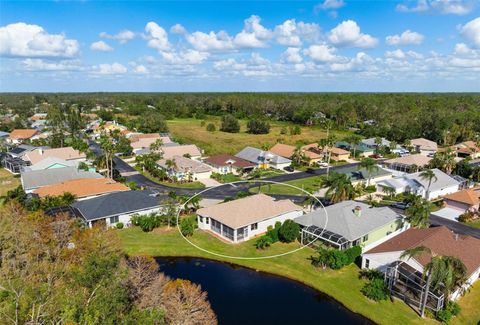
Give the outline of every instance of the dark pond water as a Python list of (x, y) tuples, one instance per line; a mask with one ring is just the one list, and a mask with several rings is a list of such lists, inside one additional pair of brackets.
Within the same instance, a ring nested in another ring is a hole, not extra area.
[(219, 323), (228, 325), (239, 324), (331, 324), (374, 324), (368, 320), (350, 311), (334, 300), (323, 294), (309, 287), (288, 279), (255, 271), (250, 269), (219, 262), (195, 258), (157, 258), (161, 271), (173, 278), (184, 278), (201, 285), (202, 289), (207, 291), (210, 302), (217, 316)]

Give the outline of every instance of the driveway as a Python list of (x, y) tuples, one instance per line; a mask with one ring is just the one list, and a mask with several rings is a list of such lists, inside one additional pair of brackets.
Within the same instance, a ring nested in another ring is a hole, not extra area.
[(436, 226), (445, 226), (454, 232), (458, 234), (468, 235), (476, 238), (480, 239), (480, 229), (471, 227), (459, 222), (446, 219), (446, 218), (439, 217), (434, 215), (431, 215), (429, 219), (430, 224)]

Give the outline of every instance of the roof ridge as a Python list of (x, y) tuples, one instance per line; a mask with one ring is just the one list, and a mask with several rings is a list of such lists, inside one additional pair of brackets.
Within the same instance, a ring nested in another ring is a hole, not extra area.
[(423, 242), (429, 238), (436, 234), (440, 231), (444, 231), (442, 230), (445, 229), (450, 232), (452, 232), (445, 226), (438, 226), (440, 227), (435, 227), (424, 229), (415, 229), (414, 227), (414, 230), (426, 230), (427, 232), (426, 236), (423, 237), (413, 244), (408, 247), (410, 248), (416, 247), (422, 242)]

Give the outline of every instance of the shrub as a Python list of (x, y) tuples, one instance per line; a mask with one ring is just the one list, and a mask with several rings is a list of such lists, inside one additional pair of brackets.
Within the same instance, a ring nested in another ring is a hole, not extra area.
[(286, 127), (282, 127), (280, 131), (280, 134), (284, 135), (288, 133), (288, 129)]
[(366, 192), (368, 193), (372, 193), (376, 192), (376, 186), (374, 185), (370, 185), (371, 186), (367, 186), (365, 189)]
[(360, 246), (354, 246), (348, 249), (344, 252), (347, 257), (348, 263), (347, 261), (347, 265), (354, 263), (357, 258), (361, 255), (362, 250)]
[(295, 240), (298, 236), (300, 231), (300, 229), (299, 225), (292, 220), (286, 220), (279, 229), (278, 232), (278, 236), (280, 241), (288, 243), (295, 241)]
[(440, 322), (448, 323), (452, 317), (452, 313), (448, 310), (447, 309), (443, 309), (439, 311), (438, 311), (436, 315), (437, 320), (442, 321)]
[(383, 273), (375, 269), (361, 269), (359, 273), (359, 277), (363, 279), (373, 280), (374, 279), (383, 279)]
[(150, 214), (152, 215), (136, 215), (132, 216), (131, 221), (133, 225), (140, 227), (142, 231), (147, 232), (149, 232), (158, 227), (161, 226), (161, 218), (154, 214)]
[(272, 243), (274, 243), (278, 241), (279, 239), (279, 230), (281, 226), (281, 223), (277, 221), (275, 224), (275, 227), (270, 226), (267, 228), (267, 232), (266, 235), (272, 239)]
[(331, 250), (331, 255), (329, 260), (329, 264), (328, 266), (332, 269), (340, 269), (346, 265), (348, 264), (348, 258), (346, 254), (342, 251), (338, 250), (334, 249), (336, 250)]
[(192, 236), (196, 227), (194, 219), (190, 218), (184, 218), (180, 220), (180, 230), (183, 236), (187, 237)]
[(255, 247), (258, 249), (264, 249), (270, 246), (273, 242), (271, 238), (269, 236), (265, 235), (257, 239), (255, 243)]
[(212, 132), (216, 131), (216, 127), (213, 123), (209, 123), (206, 128), (207, 131)]
[(201, 123), (201, 127), (204, 127), (206, 125), (206, 121), (202, 120)]
[(247, 126), (247, 132), (253, 134), (268, 134), (270, 130), (270, 124), (266, 121), (265, 121), (254, 119), (248, 121)]
[(460, 313), (461, 309), (459, 304), (453, 301), (448, 301), (446, 309), (450, 311), (452, 315), (452, 316), (456, 316)]
[(234, 133), (238, 133), (240, 130), (240, 125), (238, 120), (232, 115), (223, 115), (221, 121), (221, 126), (220, 130), (224, 132)]
[(388, 290), (384, 283), (383, 279), (379, 279), (377, 278), (372, 280), (365, 284), (363, 288), (361, 290), (362, 294), (366, 296), (368, 298), (375, 301), (386, 300), (388, 296)]
[(118, 222), (117, 224), (116, 222), (116, 228), (119, 229), (123, 229), (124, 228), (124, 224), (122, 222)]
[(301, 134), (301, 130), (300, 126), (296, 125), (292, 127), (290, 127), (290, 135), (299, 135)]

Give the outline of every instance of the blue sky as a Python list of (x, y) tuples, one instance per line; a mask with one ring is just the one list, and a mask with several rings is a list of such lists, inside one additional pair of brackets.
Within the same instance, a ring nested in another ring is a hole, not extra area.
[(0, 91), (376, 91), (480, 91), (480, 0), (427, 0), (371, 1), (324, 0), (320, 1), (262, 1), (163, 2), (63, 1), (0, 1)]

